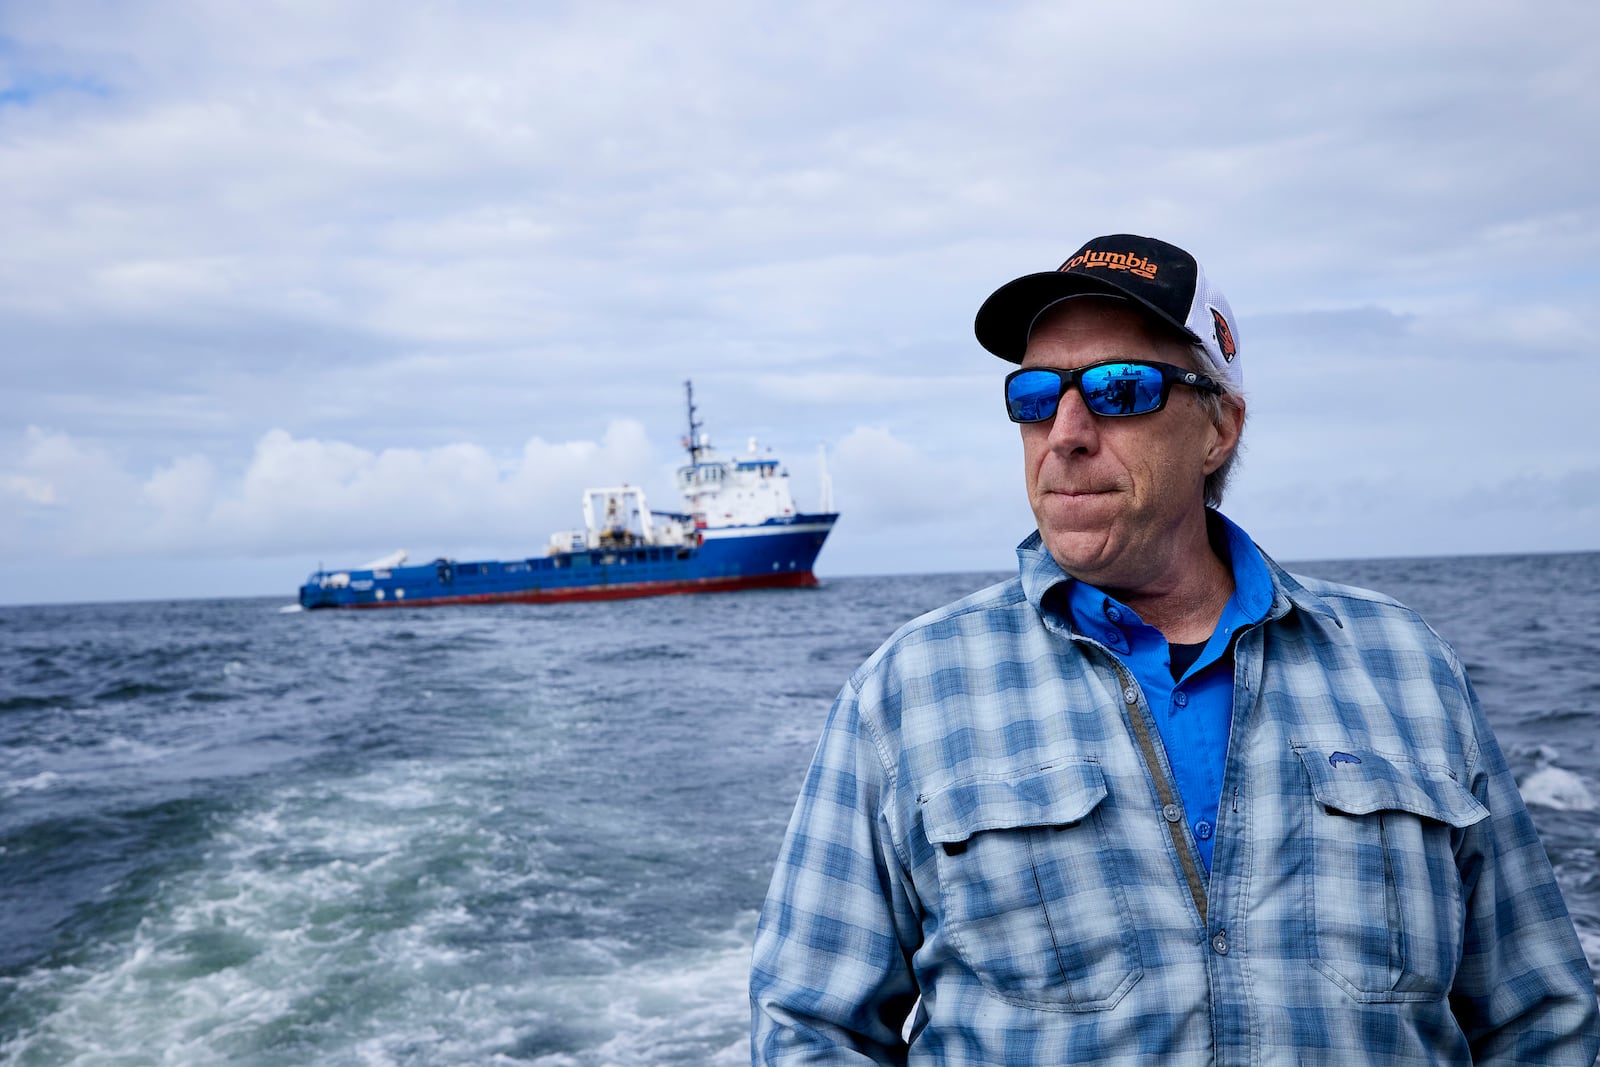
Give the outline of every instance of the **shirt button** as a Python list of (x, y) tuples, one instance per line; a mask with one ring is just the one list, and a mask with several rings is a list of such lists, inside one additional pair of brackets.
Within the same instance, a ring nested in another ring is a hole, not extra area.
[(1122, 617), (1122, 611), (1108, 600), (1105, 603), (1104, 611), (1106, 618), (1115, 624), (1120, 621)]
[(1175, 705), (1181, 708), (1186, 706), (1188, 702), (1187, 694), (1181, 691), (1177, 691), (1173, 698)]
[(1170, 822), (1177, 822), (1181, 817), (1181, 812), (1176, 804), (1169, 803), (1164, 806), (1162, 810), (1163, 817)]
[(1211, 940), (1211, 945), (1214, 951), (1220, 955), (1227, 955), (1229, 951), (1229, 945), (1225, 931), (1218, 931)]
[(1130, 686), (1123, 690), (1122, 696), (1125, 702), (1130, 705), (1135, 705), (1137, 702), (1137, 691), (1134, 687)]
[(1214, 829), (1211, 823), (1205, 820), (1202, 820), (1194, 825), (1194, 831), (1197, 838), (1202, 841), (1209, 840), (1211, 837)]

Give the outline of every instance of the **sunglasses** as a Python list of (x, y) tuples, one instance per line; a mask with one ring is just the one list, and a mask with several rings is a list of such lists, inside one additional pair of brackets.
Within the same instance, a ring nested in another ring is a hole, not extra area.
[(1011, 420), (1018, 423), (1040, 422), (1053, 418), (1065, 393), (1076, 384), (1088, 409), (1098, 416), (1115, 417), (1149, 414), (1163, 409), (1175, 383), (1220, 395), (1223, 387), (1207, 376), (1166, 363), (1128, 360), (1103, 362), (1076, 369), (1028, 368), (1012, 372), (1005, 379), (1006, 407)]

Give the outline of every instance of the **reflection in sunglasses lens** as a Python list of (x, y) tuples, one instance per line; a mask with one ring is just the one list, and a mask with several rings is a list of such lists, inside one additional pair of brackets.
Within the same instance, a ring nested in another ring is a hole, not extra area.
[(1124, 415), (1145, 413), (1159, 406), (1162, 388), (1162, 376), (1156, 368), (1132, 364), (1107, 364), (1085, 371), (1080, 384), (1090, 409), (1101, 415)]
[(1101, 416), (1140, 415), (1158, 410), (1162, 405), (1165, 381), (1161, 368), (1135, 363), (1118, 362), (1092, 366), (1077, 372), (1041, 368), (1019, 371), (1009, 378), (1006, 385), (1006, 401), (1010, 417), (1017, 422), (1040, 422), (1051, 418), (1056, 414), (1065, 381), (1075, 381), (1089, 410)]
[(1061, 389), (1060, 375), (1052, 371), (1029, 371), (1012, 378), (1007, 387), (1007, 401), (1012, 419), (1027, 422), (1040, 421), (1054, 416)]

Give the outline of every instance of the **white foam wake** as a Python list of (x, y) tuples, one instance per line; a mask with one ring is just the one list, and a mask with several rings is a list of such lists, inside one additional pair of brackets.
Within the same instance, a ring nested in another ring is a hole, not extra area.
[(1518, 786), (1526, 803), (1560, 810), (1575, 811), (1594, 811), (1597, 806), (1596, 798), (1583, 778), (1571, 771), (1555, 766), (1544, 766), (1528, 775)]
[[(555, 891), (536, 832), (497, 815), (512, 768), (496, 759), (387, 763), (357, 776), (288, 784), (261, 806), (244, 809), (216, 828), (203, 864), (164, 885), (127, 941), (103, 944), (89, 966), (39, 970), (15, 980), (15, 992), (50, 1008), (13, 1036), (0, 1038), (0, 1062), (88, 1065), (121, 1061), (125, 1049), (148, 1050), (151, 1064), (513, 1064), (538, 1067), (728, 1067), (748, 1061), (746, 981), (753, 914), (702, 944), (641, 961), (634, 946), (605, 934), (615, 918), (578, 883)], [(594, 932), (564, 943), (528, 937), (554, 924), (576, 924)]]

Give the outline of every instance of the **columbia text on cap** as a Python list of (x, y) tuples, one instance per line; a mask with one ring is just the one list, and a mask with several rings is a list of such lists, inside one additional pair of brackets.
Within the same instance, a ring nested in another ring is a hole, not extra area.
[(1155, 238), (1126, 234), (1095, 237), (1066, 260), (1057, 270), (1024, 275), (1000, 287), (983, 303), (974, 322), (978, 342), (991, 353), (1016, 364), (1022, 360), (1033, 323), (1044, 310), (1062, 299), (1087, 295), (1103, 295), (1130, 300), (1155, 319), (1175, 329), (1204, 350), (1209, 373), (1237, 389), (1242, 388), (1242, 368), (1239, 362), (1238, 327), (1225, 296), (1210, 283), (1195, 257), (1180, 248)]

